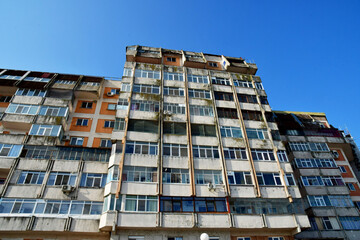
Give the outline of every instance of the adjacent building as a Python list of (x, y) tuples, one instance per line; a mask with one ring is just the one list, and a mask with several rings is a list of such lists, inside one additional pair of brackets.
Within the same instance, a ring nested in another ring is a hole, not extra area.
[[(325, 117), (321, 115), (323, 131), (337, 136), (322, 135), (316, 138), (303, 137), (294, 141), (288, 132), (293, 129), (279, 119), (286, 118), (287, 113), (272, 112), (260, 77), (256, 76), (257, 66), (242, 59), (220, 55), (138, 46), (127, 46), (123, 78), (119, 79), (56, 73), (0, 69), (0, 185), (0, 236), (6, 239), (103, 239), (139, 240), (144, 239), (182, 240), (199, 239), (201, 233), (206, 232), (212, 240), (287, 240), (313, 238), (309, 235), (316, 233), (319, 239), (334, 232), (340, 237), (353, 239), (358, 233), (344, 227), (345, 222), (357, 221), (358, 212), (353, 202), (360, 202), (359, 185), (351, 167), (352, 149), (339, 132), (329, 127)], [(292, 164), (304, 158), (314, 158), (329, 165), (329, 169), (303, 169)], [(320, 181), (343, 183), (330, 187), (321, 184), (318, 189), (303, 184), (303, 176), (324, 176), (329, 177)], [(314, 206), (314, 195), (333, 199), (344, 206), (326, 205), (326, 209)], [(304, 150), (298, 157), (291, 142), (302, 142), (309, 147), (314, 145), (319, 151)], [(321, 222), (330, 222), (336, 231), (324, 231)]]

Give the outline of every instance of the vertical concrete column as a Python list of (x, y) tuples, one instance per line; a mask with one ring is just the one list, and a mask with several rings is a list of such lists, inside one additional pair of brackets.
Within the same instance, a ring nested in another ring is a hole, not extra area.
[(246, 146), (246, 150), (250, 163), (251, 170), (253, 178), (254, 184), (255, 189), (257, 197), (261, 197), (261, 193), (257, 178), (256, 173), (255, 167), (251, 152), (249, 141), (247, 135), (246, 128), (245, 126), (243, 117), (239, 101), (237, 96), (237, 92), (236, 87), (234, 84), (233, 78), (231, 74), (230, 75), (230, 79), (233, 90), (234, 97), (235, 103), (239, 117), (239, 121), (243, 134), (244, 141)]

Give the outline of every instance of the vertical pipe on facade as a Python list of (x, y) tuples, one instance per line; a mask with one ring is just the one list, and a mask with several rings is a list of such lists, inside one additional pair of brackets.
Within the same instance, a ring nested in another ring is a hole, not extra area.
[(4, 196), (10, 182), (10, 180), (12, 177), (16, 168), (17, 167), (20, 160), (20, 158), (16, 158), (13, 163), (9, 171), (8, 175), (5, 180), (5, 182), (3, 186), (2, 190), (0, 194), (0, 197), (3, 197)]
[[(157, 165), (158, 169), (158, 187), (159, 185), (158, 192), (161, 196), (163, 192), (162, 177), (163, 156), (162, 152), (163, 148), (163, 103), (164, 95), (163, 97), (164, 73), (164, 69), (162, 55), (162, 51), (160, 47), (161, 60), (160, 85), (160, 92), (159, 111), (159, 122), (158, 120), (159, 126), (158, 130), (159, 138), (158, 161)], [(160, 203), (160, 198), (159, 201)]]
[[(132, 70), (133, 76), (132, 74), (130, 85), (131, 83), (130, 91), (130, 95), (128, 98), (128, 106), (127, 113), (125, 118), (124, 135), (122, 141), (123, 146), (122, 151), (122, 153), (119, 165), (119, 177), (118, 184), (116, 192), (116, 198), (120, 198), (119, 197), (121, 191), (122, 179), (122, 172), (124, 164), (125, 153), (126, 143), (127, 134), (128, 124), (131, 106), (131, 100), (133, 92), (133, 87), (135, 75), (136, 62), (134, 62), (134, 65)], [(120, 97), (121, 93), (119, 96)]]
[[(188, 88), (187, 69), (186, 67), (183, 67), (184, 74), (185, 80), (184, 78), (185, 88), (185, 95), (186, 107), (187, 127), (188, 146), (189, 164), (190, 181), (192, 190), (192, 195), (194, 196), (196, 195), (195, 184), (194, 169), (193, 154), (192, 145), (191, 126), (191, 120), (189, 108), (189, 103)], [(183, 56), (184, 58), (185, 56), (182, 50)]]
[(233, 91), (236, 108), (239, 115), (239, 119), (240, 125), (242, 129), (244, 141), (246, 146), (246, 150), (250, 163), (251, 170), (252, 172), (253, 180), (255, 184), (256, 185), (254, 185), (256, 189), (257, 197), (261, 197), (261, 193), (257, 178), (256, 173), (255, 167), (251, 152), (250, 147), (249, 141), (247, 135), (246, 128), (243, 117), (239, 101), (237, 96), (237, 92), (236, 87), (234, 84), (232, 76), (230, 72), (230, 78)]
[(221, 159), (223, 176), (224, 176), (224, 181), (226, 193), (226, 195), (231, 195), (230, 188), (227, 176), (227, 172), (226, 163), (224, 155), (222, 140), (221, 135), (219, 120), (217, 110), (215, 97), (213, 88), (212, 83), (211, 72), (210, 70), (206, 70), (208, 71), (209, 84), (212, 97), (212, 103), (214, 110), (214, 114), (215, 126), (217, 133), (217, 138), (220, 150), (220, 154), (219, 155)]
[(265, 126), (267, 130), (275, 158), (278, 167), (280, 172), (280, 175), (284, 184), (284, 189), (287, 196), (290, 202), (293, 202), (292, 196), (290, 194), (288, 190), (287, 183), (286, 185), (285, 173), (281, 166), (277, 153), (277, 148), (274, 144), (271, 132), (271, 129), (270, 129), (266, 118), (265, 111), (260, 100), (260, 96), (256, 87), (255, 82), (251, 74), (249, 76), (255, 89), (255, 92), (256, 96), (260, 109)]

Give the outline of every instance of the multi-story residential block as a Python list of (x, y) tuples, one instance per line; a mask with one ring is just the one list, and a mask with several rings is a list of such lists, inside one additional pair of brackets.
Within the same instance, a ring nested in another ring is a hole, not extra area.
[(279, 112), (275, 112), (277, 122), (280, 130), (281, 137), (287, 147), (289, 158), (292, 163), (295, 170), (295, 177), (298, 181), (303, 198), (307, 200), (307, 207), (306, 212), (309, 217), (311, 228), (296, 235), (296, 238), (303, 239), (360, 239), (360, 219), (358, 210), (359, 206), (360, 194), (359, 182), (351, 165), (355, 158), (353, 149), (346, 136), (340, 131), (332, 127), (327, 120), (325, 114), (321, 113), (285, 112)]

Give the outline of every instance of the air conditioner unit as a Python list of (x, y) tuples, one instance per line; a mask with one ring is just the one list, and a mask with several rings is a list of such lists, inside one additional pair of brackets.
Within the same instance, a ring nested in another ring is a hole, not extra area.
[(339, 154), (336, 150), (332, 150), (332, 156), (333, 154), (334, 158), (338, 159), (336, 158), (339, 158)]
[(70, 136), (68, 135), (64, 135), (63, 138), (64, 141), (66, 141), (70, 140)]
[(70, 185), (63, 185), (62, 188), (63, 193), (68, 194), (74, 191), (75, 189), (75, 187)]
[(208, 190), (210, 191), (214, 191), (216, 187), (215, 186), (215, 185), (210, 182), (211, 183), (208, 183), (207, 187), (208, 185)]
[(116, 94), (113, 92), (107, 92), (107, 96), (114, 96)]

